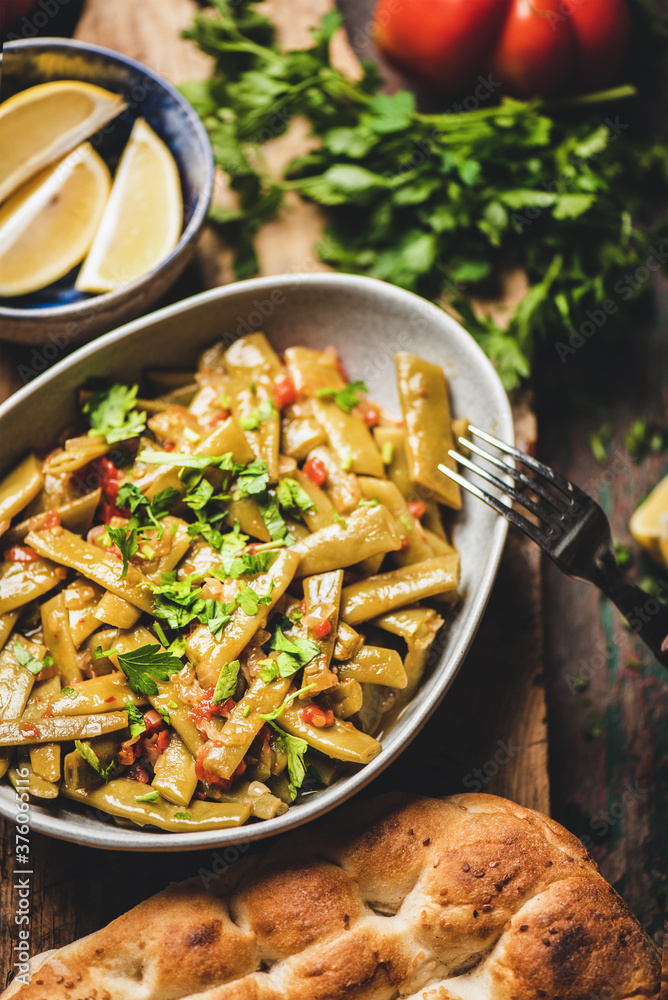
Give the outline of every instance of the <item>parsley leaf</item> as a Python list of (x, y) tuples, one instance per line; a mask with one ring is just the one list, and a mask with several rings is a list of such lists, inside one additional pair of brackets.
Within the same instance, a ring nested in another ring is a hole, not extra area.
[(313, 689), (316, 685), (313, 683), (289, 694), (279, 706), (266, 714), (259, 714), (259, 717), (268, 722), (270, 722), (278, 718), (285, 709), (290, 707), (296, 698), (302, 694)]
[(274, 581), (270, 580), (269, 592), (263, 596), (260, 595), (249, 586), (242, 587), (236, 596), (236, 603), (247, 615), (252, 616), (256, 615), (260, 605), (269, 605), (273, 602), (271, 595), (274, 588)]
[(151, 525), (159, 529), (158, 539), (162, 538), (164, 526), (160, 524), (160, 519), (166, 516), (171, 508), (181, 499), (180, 492), (172, 487), (168, 487), (158, 492), (151, 501), (133, 483), (123, 483), (119, 489), (116, 504), (121, 510), (129, 509), (132, 515), (136, 517), (138, 526), (146, 527)]
[(239, 463), (235, 463), (230, 452), (222, 456), (200, 456), (171, 452), (162, 452), (146, 450), (137, 455), (137, 461), (148, 464), (159, 464), (178, 467), (185, 469), (204, 470), (208, 468), (216, 468), (236, 474), (245, 467)]
[(180, 819), (186, 820), (190, 820), (191, 817), (189, 812), (185, 811), (187, 812), (176, 812), (174, 815), (175, 818)]
[(341, 526), (342, 528), (347, 529), (347, 520), (340, 516), (336, 510), (332, 510), (332, 521), (337, 524)]
[(236, 689), (240, 664), (237, 659), (228, 663), (223, 664), (216, 683), (212, 699), (213, 704), (217, 705), (233, 696)]
[(92, 436), (103, 435), (109, 443), (120, 442), (137, 436), (145, 430), (146, 414), (135, 410), (135, 406), (138, 389), (137, 385), (130, 387), (115, 383), (110, 389), (96, 388), (83, 407), (83, 412), (88, 416), (91, 428), (88, 434)]
[(158, 695), (156, 680), (167, 681), (171, 675), (180, 671), (183, 665), (179, 659), (171, 653), (161, 649), (158, 644), (146, 644), (134, 650), (123, 652), (116, 650), (110, 650), (103, 654), (107, 656), (115, 652), (122, 671), (126, 675), (131, 691), (149, 696)]
[(47, 654), (41, 661), (30, 653), (22, 643), (15, 641), (12, 652), (15, 660), (33, 674), (37, 675), (44, 669), (53, 665), (55, 661), (53, 657)]
[(66, 686), (61, 689), (60, 694), (65, 695), (73, 700), (79, 696), (79, 692), (72, 687)]
[(359, 402), (359, 392), (368, 393), (367, 385), (362, 381), (358, 381), (349, 382), (343, 389), (339, 390), (335, 388), (323, 388), (316, 390), (316, 396), (324, 398), (332, 398), (338, 407), (346, 413), (351, 413), (354, 408)]
[(305, 491), (295, 480), (288, 477), (280, 480), (276, 488), (276, 499), (279, 506), (293, 516), (299, 516), (301, 512), (307, 512), (315, 510), (315, 505)]
[(266, 491), (269, 479), (268, 470), (266, 463), (260, 460), (255, 460), (247, 465), (238, 477), (236, 484), (235, 498), (239, 499), (246, 496), (255, 496)]
[(125, 703), (125, 710), (127, 711), (131, 738), (141, 735), (146, 730), (146, 726), (143, 714), (134, 704), (129, 698)]
[(292, 799), (296, 798), (297, 790), (302, 786), (306, 773), (304, 761), (304, 755), (308, 748), (306, 741), (285, 732), (272, 722), (270, 724), (277, 734), (277, 741), (279, 749), (287, 753), (287, 762), (290, 794)]
[(129, 522), (128, 525), (116, 528), (106, 525), (105, 529), (106, 535), (112, 543), (116, 545), (121, 554), (123, 565), (122, 571), (120, 579), (123, 579), (127, 574), (130, 562), (139, 549), (139, 538), (137, 529), (132, 527)]
[(291, 640), (285, 636), (280, 626), (275, 631), (271, 641), (270, 648), (280, 652), (277, 659), (278, 671), (281, 677), (287, 677), (291, 676), (308, 663), (321, 652), (319, 646), (311, 640), (298, 638)]
[(265, 499), (260, 499), (258, 502), (263, 520), (272, 540), (279, 542), (290, 543), (294, 541), (293, 537), (290, 533), (287, 526), (280, 513), (275, 493), (268, 493)]
[(258, 429), (261, 423), (273, 416), (277, 415), (277, 410), (271, 400), (267, 399), (262, 401), (257, 408), (253, 410), (250, 414), (240, 417), (239, 422), (241, 428), (245, 431)]
[(117, 760), (112, 760), (106, 768), (102, 767), (100, 760), (95, 752), (89, 745), (78, 740), (75, 740), (75, 751), (98, 773), (105, 783), (109, 781), (110, 777), (117, 767)]

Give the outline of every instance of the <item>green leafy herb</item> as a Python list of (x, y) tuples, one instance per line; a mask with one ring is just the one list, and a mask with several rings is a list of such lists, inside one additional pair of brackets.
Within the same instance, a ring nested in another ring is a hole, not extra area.
[(304, 755), (308, 748), (308, 743), (300, 738), (288, 734), (274, 723), (270, 721), (270, 724), (277, 734), (277, 741), (279, 749), (287, 754), (287, 763), (289, 779), (289, 787), (291, 798), (295, 798), (298, 790), (302, 785), (307, 772), (304, 762)]
[(83, 412), (89, 417), (91, 436), (103, 435), (109, 443), (117, 443), (137, 436), (145, 430), (146, 414), (135, 409), (138, 386), (127, 387), (118, 383), (107, 389), (96, 388), (83, 406)]
[(235, 494), (236, 498), (241, 498), (247, 496), (256, 496), (265, 492), (268, 484), (268, 468), (265, 462), (257, 460), (247, 465), (238, 477), (236, 483), (236, 489)]
[[(649, 184), (657, 204), (666, 200), (665, 144), (619, 115), (618, 104), (636, 92), (628, 86), (568, 103), (547, 105), (499, 98), (492, 83), (475, 111), (434, 114), (419, 112), (411, 92), (383, 93), (376, 68), (365, 61), (361, 80), (353, 82), (331, 65), (329, 41), (341, 20), (336, 12), (326, 14), (308, 49), (282, 52), (272, 22), (246, 0), (216, 0), (213, 16), (199, 12), (188, 35), (216, 62), (210, 80), (182, 88), (202, 119), (210, 137), (217, 166), (227, 173), (238, 203), (234, 208), (215, 206), (210, 215), (236, 250), (236, 275), (247, 278), (259, 269), (253, 239), (258, 229), (279, 211), (287, 191), (294, 190), (327, 208), (330, 226), (317, 250), (323, 260), (341, 271), (373, 275), (440, 301), (445, 297), (496, 365), (509, 388), (528, 374), (537, 343), (551, 339), (559, 359), (567, 362), (592, 315), (604, 316), (603, 336), (626, 322), (630, 305), (650, 286), (631, 277), (650, 255), (665, 270), (665, 254), (657, 249), (666, 236), (666, 222), (640, 227), (633, 221), (646, 201)], [(305, 117), (320, 143), (287, 167), (278, 180), (263, 167), (262, 144), (280, 135), (297, 116)], [(474, 301), (501, 279), (509, 264), (522, 266), (528, 278), (528, 294), (509, 312), (506, 330), (474, 308)], [(618, 101), (607, 114), (603, 101)]]
[(185, 811), (179, 811), (174, 814), (175, 819), (190, 820), (191, 816), (189, 812)]
[(135, 800), (138, 802), (154, 803), (157, 802), (160, 793), (156, 790), (154, 790), (138, 796), (135, 796)]
[(292, 640), (286, 637), (281, 628), (277, 627), (272, 638), (270, 647), (280, 653), (276, 661), (280, 677), (290, 677), (321, 653), (320, 647), (314, 642), (308, 639), (296, 638)]
[(123, 566), (120, 580), (126, 576), (130, 562), (137, 553), (139, 549), (139, 535), (137, 529), (129, 525), (115, 528), (108, 525), (105, 526), (105, 532), (111, 543), (116, 545), (121, 554)]
[(232, 697), (236, 689), (237, 681), (240, 665), (239, 660), (235, 660), (228, 663), (223, 664), (216, 683), (212, 700), (215, 705), (219, 704)]
[(270, 492), (265, 497), (258, 500), (258, 502), (263, 520), (272, 540), (285, 543), (289, 543), (294, 541), (293, 537), (290, 533), (286, 524), (281, 515), (275, 493)]
[(128, 719), (130, 730), (131, 739), (144, 733), (147, 729), (143, 713), (138, 709), (130, 699), (127, 699), (125, 703), (125, 709), (128, 715)]
[(273, 416), (277, 415), (277, 410), (273, 403), (268, 399), (262, 401), (258, 407), (249, 414), (240, 418), (239, 423), (242, 429), (246, 431), (258, 429), (261, 423)]
[(236, 596), (236, 603), (247, 615), (252, 616), (257, 614), (259, 606), (264, 605), (269, 605), (273, 602), (271, 595), (274, 588), (274, 581), (271, 579), (268, 594), (261, 596), (249, 586), (242, 587)]
[(29, 672), (35, 675), (39, 674), (42, 670), (53, 665), (55, 661), (53, 657), (47, 654), (41, 661), (30, 653), (22, 643), (15, 641), (12, 652), (15, 660), (22, 666), (26, 668)]
[(120, 666), (128, 681), (128, 685), (135, 693), (153, 696), (158, 694), (156, 680), (166, 681), (174, 673), (179, 672), (183, 666), (180, 660), (170, 652), (161, 649), (158, 644), (146, 644), (134, 650), (123, 652), (116, 650), (102, 651), (99, 646), (96, 655), (100, 652), (102, 656), (108, 656), (112, 653), (116, 654)]
[(335, 509), (332, 512), (332, 521), (337, 524), (338, 524), (345, 529), (347, 529), (347, 521), (337, 513)]
[(144, 496), (139, 488), (130, 483), (123, 483), (119, 489), (116, 504), (122, 510), (129, 509), (135, 519), (137, 527), (147, 527), (152, 526), (158, 529), (158, 539), (162, 538), (164, 526), (159, 522), (181, 498), (180, 492), (172, 487), (168, 487), (158, 492), (155, 497), (151, 500)]
[(279, 481), (276, 490), (276, 499), (280, 508), (286, 511), (292, 516), (299, 516), (301, 512), (307, 512), (315, 510), (315, 505), (303, 488), (293, 479), (288, 477)]
[(161, 452), (146, 450), (137, 455), (137, 461), (148, 464), (155, 464), (179, 467), (185, 469), (204, 470), (208, 468), (216, 468), (236, 474), (243, 470), (244, 466), (234, 461), (230, 452), (222, 456), (201, 456), (172, 452)]
[(379, 506), (379, 502), (377, 498), (370, 499), (361, 499), (358, 504), (358, 507), (363, 508), (368, 508), (375, 507)]
[(74, 688), (69, 686), (65, 686), (67, 687), (62, 688), (60, 694), (65, 695), (71, 699), (75, 699), (79, 696), (79, 692)]
[(113, 759), (106, 768), (102, 767), (100, 760), (94, 751), (89, 745), (78, 740), (75, 740), (75, 751), (98, 773), (105, 783), (108, 782), (111, 776), (116, 769), (117, 765), (117, 761)]
[(316, 390), (316, 396), (326, 398), (332, 398), (338, 407), (346, 413), (350, 413), (359, 402), (359, 392), (368, 393), (367, 385), (362, 381), (354, 381), (349, 383), (342, 389), (338, 390), (335, 388), (323, 388)]

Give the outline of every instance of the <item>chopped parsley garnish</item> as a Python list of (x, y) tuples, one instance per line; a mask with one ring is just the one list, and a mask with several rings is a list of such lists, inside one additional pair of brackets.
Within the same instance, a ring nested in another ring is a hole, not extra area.
[(297, 737), (292, 736), (281, 729), (271, 721), (270, 724), (277, 734), (277, 741), (279, 749), (287, 754), (287, 762), (290, 794), (292, 799), (296, 798), (297, 790), (302, 786), (306, 773), (304, 761), (304, 755), (308, 748), (307, 742)]
[(34, 675), (38, 675), (42, 670), (53, 665), (55, 661), (53, 657), (47, 654), (41, 661), (30, 653), (23, 644), (17, 641), (14, 645), (12, 652), (15, 660), (22, 666)]
[(126, 526), (116, 528), (106, 525), (105, 532), (111, 543), (116, 545), (121, 554), (123, 566), (120, 579), (124, 579), (127, 574), (130, 562), (137, 553), (139, 549), (139, 537), (137, 529), (132, 527), (129, 524)]
[(75, 740), (75, 750), (100, 776), (105, 782), (109, 781), (110, 777), (117, 767), (117, 763), (115, 759), (111, 761), (106, 768), (102, 767), (100, 760), (96, 754), (90, 746), (78, 740)]
[(125, 709), (127, 712), (131, 738), (135, 738), (147, 730), (143, 714), (133, 703), (129, 698), (125, 703)]
[(342, 517), (334, 510), (332, 512), (332, 521), (337, 524), (341, 525), (345, 529), (347, 529), (347, 521)]
[(212, 700), (213, 704), (217, 705), (232, 697), (236, 689), (240, 664), (237, 659), (228, 663), (223, 664), (218, 679), (216, 683)]
[(269, 605), (273, 602), (271, 595), (274, 588), (274, 581), (270, 580), (269, 592), (263, 596), (260, 595), (249, 586), (242, 587), (236, 596), (236, 603), (247, 615), (252, 616), (256, 615), (260, 605)]
[(90, 425), (89, 436), (104, 436), (109, 443), (116, 443), (136, 437), (146, 428), (146, 414), (135, 409), (138, 386), (127, 387), (118, 383), (107, 389), (97, 388), (83, 406), (83, 411), (88, 417)]
[(250, 414), (243, 416), (239, 419), (239, 424), (244, 431), (258, 429), (261, 423), (273, 416), (277, 415), (277, 411), (271, 400), (267, 399), (262, 401)]
[(248, 496), (256, 496), (265, 492), (267, 488), (269, 478), (268, 473), (268, 468), (265, 462), (260, 460), (255, 460), (247, 465), (239, 475), (236, 482), (235, 498), (238, 499)]
[(142, 803), (144, 802), (149, 803), (153, 803), (157, 802), (160, 793), (156, 790), (154, 790), (135, 797), (136, 801)]
[(305, 491), (295, 480), (288, 477), (280, 480), (276, 488), (276, 499), (280, 508), (284, 510), (294, 517), (298, 517), (303, 512), (307, 512), (315, 510), (315, 505), (311, 499)]
[(347, 413), (351, 413), (354, 408), (359, 402), (359, 392), (367, 393), (368, 389), (364, 381), (354, 381), (347, 384), (343, 389), (339, 390), (335, 388), (323, 388), (316, 390), (316, 396), (323, 398), (331, 398), (341, 410)]
[(275, 631), (271, 641), (270, 648), (280, 653), (275, 662), (278, 674), (282, 677), (289, 677), (306, 665), (321, 652), (319, 646), (314, 642), (308, 639), (296, 638), (292, 640), (285, 636), (280, 626)]
[(189, 812), (185, 812), (181, 811), (175, 813), (174, 816), (177, 819), (190, 820), (191, 817)]
[(358, 504), (358, 507), (363, 508), (368, 508), (375, 507), (379, 506), (379, 502), (377, 498), (371, 499), (361, 499)]
[(293, 537), (290, 533), (287, 526), (280, 513), (275, 493), (268, 493), (266, 497), (258, 501), (263, 520), (273, 542), (274, 541), (288, 543), (294, 541)]
[(180, 660), (169, 651), (162, 650), (158, 644), (146, 644), (134, 650), (123, 652), (112, 649), (105, 652), (99, 646), (95, 651), (96, 658), (101, 658), (116, 654), (119, 664), (128, 681), (130, 688), (137, 694), (141, 693), (147, 696), (154, 696), (158, 694), (156, 680), (167, 681), (172, 674), (180, 671), (183, 666)]
[(180, 492), (172, 487), (168, 487), (158, 492), (151, 501), (133, 483), (123, 483), (119, 489), (115, 506), (123, 510), (128, 509), (137, 520), (137, 526), (146, 527), (151, 525), (159, 529), (159, 539), (164, 531), (164, 526), (160, 524), (160, 519), (165, 517), (169, 511), (181, 498)]
[(65, 695), (71, 699), (76, 699), (80, 693), (73, 688), (74, 687), (67, 686), (61, 689), (60, 695)]
[(137, 456), (137, 461), (148, 464), (161, 464), (189, 469), (204, 470), (208, 468), (216, 468), (236, 474), (242, 470), (244, 466), (234, 461), (231, 453), (227, 453), (221, 456), (200, 456), (182, 453), (145, 450)]

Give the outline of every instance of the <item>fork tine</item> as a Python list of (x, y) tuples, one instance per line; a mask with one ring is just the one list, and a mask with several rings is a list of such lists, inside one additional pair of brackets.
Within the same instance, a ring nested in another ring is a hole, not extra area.
[(523, 532), (537, 544), (542, 546), (543, 539), (538, 527), (531, 522), (503, 501), (481, 489), (467, 480), (458, 473), (443, 465), (439, 465), (437, 469), (460, 485), (459, 486), (484, 502), (498, 513), (505, 517), (512, 524)]
[(529, 489), (539, 495), (561, 513), (567, 513), (570, 505), (564, 502), (559, 495), (552, 492), (538, 480), (532, 479), (505, 461), (487, 452), (471, 441), (463, 437), (458, 437), (458, 443), (467, 449), (509, 475)]
[(508, 495), (522, 505), (547, 525), (552, 526), (555, 519), (522, 492), (508, 485), (496, 476), (480, 466), (474, 463), (464, 456), (453, 450), (449, 450), (448, 454), (459, 463), (482, 478), (487, 482), (495, 486), (504, 493)]
[(473, 426), (469, 425), (468, 429), (474, 436), (478, 437), (524, 464), (540, 475), (551, 482), (564, 493), (572, 498), (576, 494), (573, 484), (564, 476), (525, 453)]

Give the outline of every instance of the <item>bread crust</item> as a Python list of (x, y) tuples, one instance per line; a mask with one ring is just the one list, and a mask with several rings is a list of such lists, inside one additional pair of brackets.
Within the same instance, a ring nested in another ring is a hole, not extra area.
[(352, 804), (284, 838), (266, 853), (245, 859), (205, 886), (199, 878), (172, 885), (100, 930), (45, 957), (29, 983), (11, 992), (15, 1000), (340, 1000), (582, 1000), (659, 1000), (659, 955), (648, 936), (575, 837), (549, 818), (493, 795), (467, 794), (440, 800), (395, 794)]

